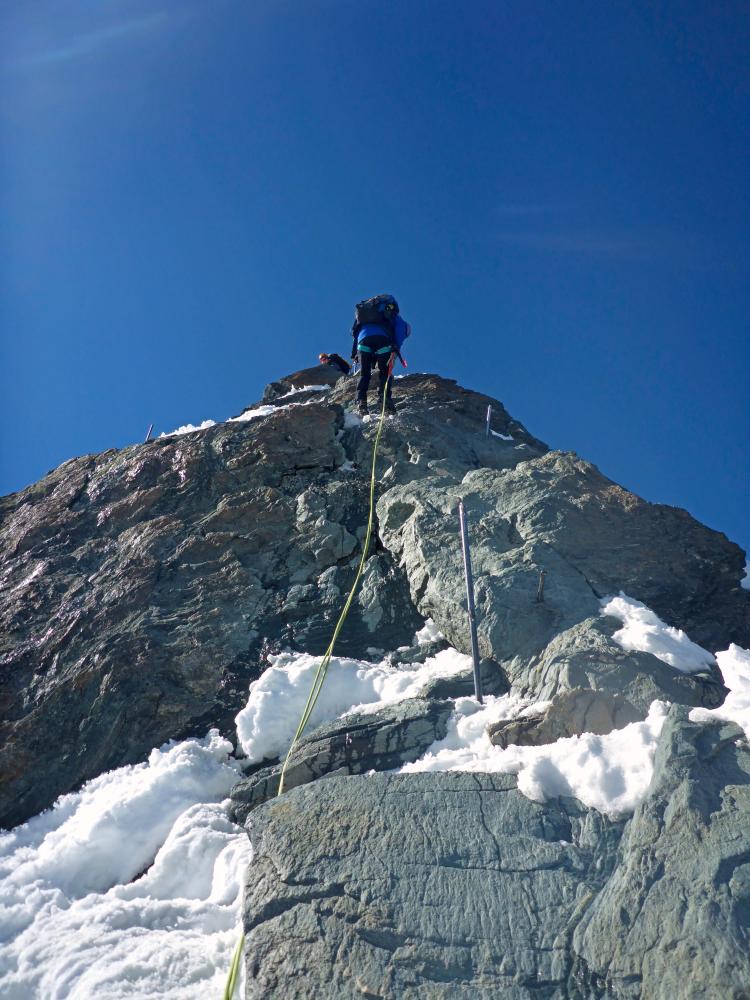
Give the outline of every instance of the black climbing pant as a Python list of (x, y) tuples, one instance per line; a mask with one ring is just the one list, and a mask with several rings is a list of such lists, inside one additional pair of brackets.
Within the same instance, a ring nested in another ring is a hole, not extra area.
[[(388, 369), (390, 358), (390, 352), (385, 352), (381, 354), (359, 350), (360, 376), (357, 385), (357, 401), (366, 401), (372, 370), (376, 365), (379, 373), (379, 399), (382, 400), (383, 392), (387, 388), (387, 400), (391, 399), (391, 385), (388, 376)], [(373, 351), (388, 345), (389, 339), (384, 336), (380, 342), (376, 343), (376, 337), (368, 338), (367, 346), (372, 346)]]

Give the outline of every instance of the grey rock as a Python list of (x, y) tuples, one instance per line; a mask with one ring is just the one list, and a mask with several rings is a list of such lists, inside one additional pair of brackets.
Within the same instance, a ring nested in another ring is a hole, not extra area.
[(575, 688), (557, 693), (542, 713), (502, 721), (487, 728), (487, 732), (492, 743), (503, 748), (513, 745), (541, 745), (553, 743), (559, 739), (587, 733), (604, 735), (641, 719), (642, 715), (621, 696), (604, 691), (596, 691), (586, 688)]
[[(0, 824), (16, 824), (102, 771), (146, 758), (152, 747), (170, 739), (204, 733), (212, 725), (231, 735), (234, 716), (246, 700), (248, 684), (267, 666), (266, 654), (283, 648), (324, 652), (360, 559), (369, 497), (368, 478), (375, 424), (345, 427), (344, 406), (353, 406), (353, 383), (326, 366), (304, 370), (270, 386), (254, 420), (225, 423), (205, 430), (69, 461), (37, 484), (0, 502)], [(420, 375), (397, 381), (398, 418), (388, 422), (381, 443), (381, 491), (401, 478), (418, 479), (440, 468), (440, 481), (458, 482), (468, 470), (488, 464), (500, 469), (547, 450), (495, 401), (497, 429), (515, 434), (518, 445), (483, 438), (483, 414), (490, 399), (435, 376)], [(360, 590), (337, 644), (336, 653), (366, 658), (371, 646), (392, 650), (409, 645), (423, 620), (412, 603), (405, 573), (377, 535), (377, 524)], [(326, 393), (304, 387), (329, 384)]]
[[(285, 794), (277, 800), (279, 762), (264, 763), (239, 784), (233, 795), (235, 816), (246, 820), (255, 848), (246, 891), (248, 996), (428, 998), (635, 998), (729, 997), (748, 1000), (748, 744), (733, 726), (691, 724), (684, 709), (673, 709), (664, 731), (651, 793), (629, 823), (611, 821), (569, 799), (530, 803), (509, 777), (469, 774), (383, 774), (422, 753), (447, 730), (452, 698), (473, 692), (471, 672), (428, 685), (423, 698), (321, 727), (294, 750)], [(360, 560), (365, 531), (370, 454), (377, 426), (346, 419), (355, 384), (329, 368), (312, 368), (272, 383), (242, 421), (69, 461), (33, 486), (0, 502), (0, 823), (18, 823), (103, 770), (144, 759), (153, 746), (217, 726), (226, 734), (271, 651), (324, 651)], [(685, 676), (649, 654), (626, 652), (612, 638), (620, 623), (600, 615), (600, 597), (623, 589), (711, 650), (750, 643), (750, 594), (739, 587), (745, 556), (739, 548), (677, 509), (643, 502), (573, 454), (552, 453), (496, 402), (433, 374), (396, 381), (396, 417), (386, 420), (380, 444), (377, 520), (360, 587), (335, 652), (366, 659), (378, 648), (415, 663), (442, 647), (414, 645), (412, 636), (428, 615), (457, 649), (470, 651), (456, 514), (459, 496), (469, 510), (484, 688), (554, 700), (545, 719), (516, 727), (514, 739), (538, 739), (644, 716), (654, 698), (713, 708), (726, 694), (717, 670)], [(485, 410), (492, 403), (495, 429), (511, 439), (484, 436)], [(536, 600), (540, 571), (547, 573), (543, 601)]]
[(245, 889), (247, 997), (308, 997), (503, 998), (522, 1000), (692, 1000), (699, 997), (746, 999), (750, 973), (750, 753), (743, 732), (731, 724), (691, 724), (685, 707), (675, 705), (664, 724), (651, 791), (629, 821), (612, 821), (566, 797), (535, 804), (519, 793), (512, 776), (446, 773), (338, 777), (301, 787), (254, 810), (246, 822), (254, 850)]
[(296, 395), (305, 392), (305, 387), (311, 385), (315, 386), (324, 385), (333, 386), (341, 379), (346, 380), (346, 376), (330, 365), (317, 365), (296, 372), (266, 386), (261, 402), (263, 404), (277, 403), (282, 397), (287, 397), (294, 392), (294, 399), (301, 401), (306, 397)]
[(522, 797), (510, 776), (448, 773), (333, 778), (297, 789), (252, 811), (247, 823), (255, 855), (245, 884), (246, 998), (363, 998), (507, 998), (513, 1000), (590, 995), (569, 990), (572, 967), (571, 938), (578, 921), (611, 872), (622, 827), (568, 799), (541, 805)]
[[(291, 754), (284, 778), (284, 792), (322, 777), (337, 774), (362, 774), (371, 770), (380, 771), (394, 769), (423, 755), (433, 742), (445, 737), (452, 705), (448, 702), (409, 699), (368, 714), (353, 714), (317, 729), (298, 743)], [(258, 769), (233, 787), (231, 813), (236, 822), (244, 823), (252, 809), (278, 794), (281, 762), (271, 766)]]
[[(423, 615), (432, 617), (451, 643), (467, 653), (470, 645), (464, 605), (461, 554), (455, 543), (458, 499), (463, 497), (469, 516), (481, 655), (500, 661), (514, 685), (538, 697), (551, 697), (560, 686), (612, 687), (614, 667), (630, 657), (631, 676), (645, 670), (648, 682), (633, 681), (632, 703), (645, 710), (654, 696), (698, 705), (722, 694), (717, 670), (702, 681), (674, 678), (676, 672), (648, 654), (625, 654), (609, 637), (620, 625), (612, 621), (597, 627), (601, 598), (621, 590), (651, 606), (669, 624), (684, 628), (693, 639), (713, 649), (725, 648), (730, 637), (746, 646), (750, 640), (750, 594), (739, 587), (744, 556), (741, 549), (677, 509), (647, 503), (610, 481), (593, 466), (570, 454), (548, 453), (503, 471), (483, 469), (467, 473), (461, 483), (441, 482), (435, 476), (396, 485), (377, 502), (381, 537), (407, 574), (413, 602)], [(547, 573), (543, 601), (536, 601), (540, 571)], [(563, 661), (572, 678), (568, 680), (556, 669)], [(596, 673), (609, 678), (600, 685)]]
[[(422, 693), (425, 698), (449, 698), (453, 699), (474, 695), (475, 691), (474, 674), (472, 670), (446, 678), (437, 678), (428, 683)], [(502, 667), (493, 660), (484, 659), (478, 664), (483, 695), (500, 696), (509, 692), (511, 686)]]
[(655, 771), (650, 793), (627, 826), (617, 868), (574, 932), (573, 946), (587, 968), (619, 998), (674, 998), (723, 997), (745, 1000), (750, 994), (750, 752), (743, 732), (732, 724), (689, 723), (685, 707), (673, 706), (665, 723), (655, 762)]
[[(218, 727), (227, 734), (269, 652), (287, 648), (319, 653), (325, 649), (359, 561), (367, 507), (369, 463), (376, 425), (344, 421), (345, 408), (353, 405), (354, 381), (318, 366), (271, 385), (257, 418), (72, 460), (32, 487), (0, 500), (0, 823), (18, 823), (103, 770), (144, 759), (154, 745)], [(622, 658), (610, 641), (574, 631), (598, 616), (598, 594), (621, 587), (709, 646), (717, 635), (747, 644), (750, 594), (738, 587), (744, 564), (741, 550), (680, 511), (643, 503), (573, 456), (551, 453), (496, 401), (431, 374), (398, 379), (394, 392), (398, 416), (387, 420), (380, 443), (378, 519), (360, 591), (337, 643), (337, 653), (366, 658), (370, 647), (394, 650), (408, 644), (428, 614), (457, 649), (469, 650), (455, 511), (457, 496), (464, 496), (471, 518), (482, 656), (497, 663), (517, 689), (547, 698), (566, 685), (614, 690), (644, 712), (652, 696), (708, 705), (722, 695), (716, 678), (671, 682), (659, 662), (631, 656), (628, 690), (618, 691), (614, 679)], [(484, 415), (491, 402), (495, 429), (512, 440), (484, 436)], [(592, 642), (607, 655), (596, 670), (585, 666)], [(544, 603), (534, 602), (541, 568), (548, 572)], [(326, 393), (304, 389), (326, 383)]]
[(684, 674), (651, 654), (624, 650), (610, 636), (622, 626), (619, 620), (601, 616), (587, 619), (555, 636), (539, 655), (529, 658), (515, 658), (505, 665), (519, 690), (545, 700), (564, 690), (586, 687), (622, 696), (644, 719), (653, 700), (665, 700), (687, 705), (713, 708), (723, 703), (727, 691), (718, 668), (713, 667), (696, 674)]

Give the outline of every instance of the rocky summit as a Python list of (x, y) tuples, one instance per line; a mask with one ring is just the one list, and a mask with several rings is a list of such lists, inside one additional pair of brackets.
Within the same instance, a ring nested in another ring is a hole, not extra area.
[[(278, 798), (280, 759), (248, 761), (231, 797), (231, 813), (253, 842), (244, 905), (247, 998), (613, 998), (750, 998), (750, 754), (745, 732), (730, 721), (692, 719), (692, 709), (721, 707), (728, 690), (714, 660), (685, 673), (652, 650), (621, 641), (622, 620), (602, 612), (605, 599), (622, 593), (710, 652), (750, 644), (750, 593), (740, 586), (746, 558), (738, 546), (677, 508), (645, 502), (573, 453), (551, 451), (495, 400), (436, 375), (415, 373), (395, 381), (396, 416), (385, 419), (377, 462), (376, 523), (360, 587), (336, 646), (337, 655), (417, 664), (446, 646), (471, 653), (456, 505), (462, 499), (469, 518), (482, 679), (488, 695), (514, 694), (534, 708), (488, 728), (488, 746), (543, 747), (587, 733), (603, 737), (647, 718), (653, 702), (668, 703), (647, 793), (631, 814), (614, 816), (585, 805), (566, 790), (536, 802), (521, 791), (516, 775), (467, 771), (394, 773), (446, 737), (457, 701), (474, 693), (471, 672), (434, 679), (414, 696), (371, 712), (347, 715), (305, 733), (289, 760), (283, 795)], [(234, 739), (234, 719), (275, 652), (323, 653), (362, 555), (376, 418), (363, 422), (354, 414), (352, 380), (320, 366), (272, 382), (261, 400), (223, 424), (68, 461), (32, 487), (0, 500), (0, 824), (14, 827), (107, 769), (145, 760), (155, 745), (216, 729)], [(431, 644), (414, 640), (428, 617), (437, 628)]]

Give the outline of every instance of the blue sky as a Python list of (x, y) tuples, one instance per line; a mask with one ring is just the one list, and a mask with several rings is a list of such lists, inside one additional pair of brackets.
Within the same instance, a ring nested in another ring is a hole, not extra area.
[(259, 397), (266, 382), (314, 362), (319, 350), (347, 351), (353, 303), (365, 295), (392, 290), (415, 331), (406, 352), (412, 370), (435, 371), (498, 397), (533, 432), (556, 448), (576, 451), (646, 499), (680, 506), (749, 547), (747, 454), (750, 174), (747, 140), (750, 117), (750, 11), (746, 3), (381, 0), (39, 0), (33, 4), (6, 0), (0, 11), (0, 158), (1, 494), (20, 489), (69, 457), (139, 441), (152, 421), (157, 431), (232, 415)]

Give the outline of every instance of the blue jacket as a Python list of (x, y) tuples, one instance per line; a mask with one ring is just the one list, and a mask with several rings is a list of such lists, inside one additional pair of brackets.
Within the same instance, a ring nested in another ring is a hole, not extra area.
[[(380, 338), (386, 335), (391, 341), (391, 348), (399, 353), (404, 341), (409, 335), (411, 331), (410, 326), (399, 313), (393, 321), (393, 335), (391, 339), (391, 331), (384, 325), (368, 324), (360, 328), (356, 337), (356, 342), (352, 357), (362, 342), (373, 336)], [(382, 353), (386, 353), (383, 348)]]

